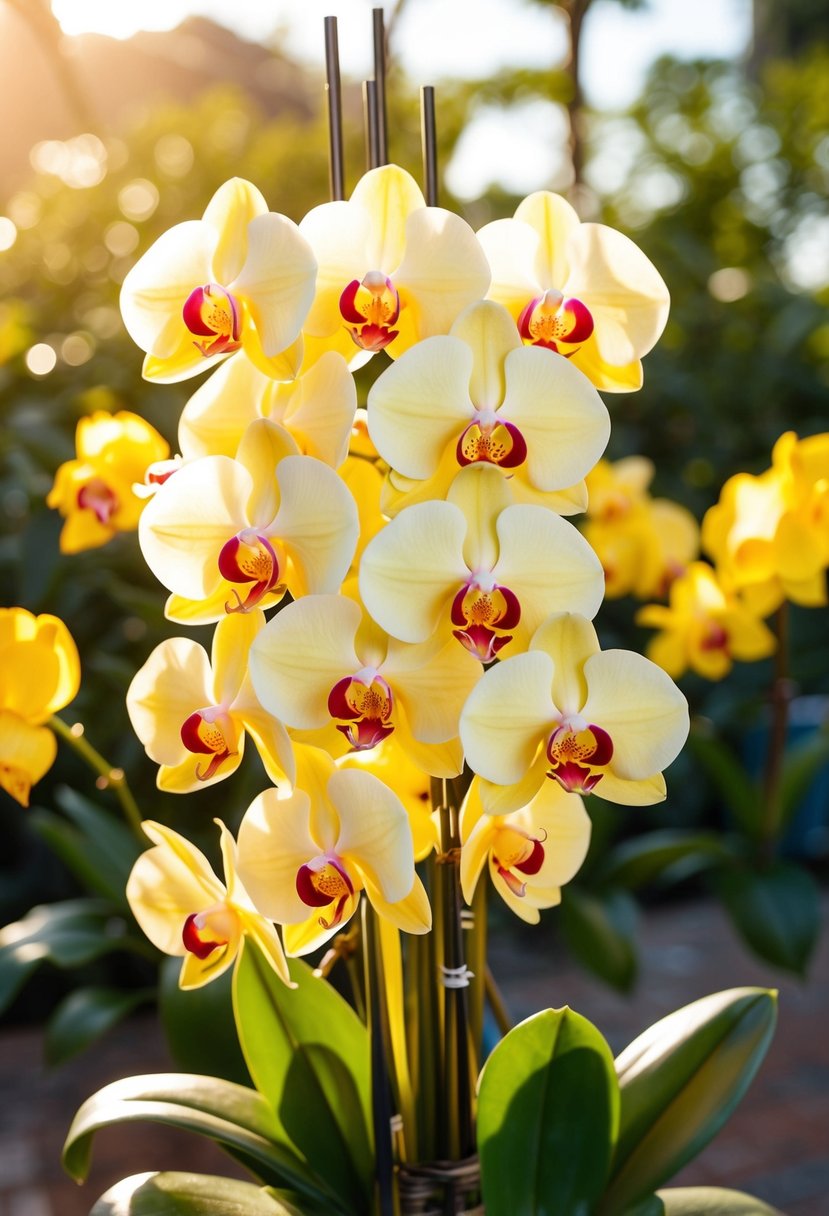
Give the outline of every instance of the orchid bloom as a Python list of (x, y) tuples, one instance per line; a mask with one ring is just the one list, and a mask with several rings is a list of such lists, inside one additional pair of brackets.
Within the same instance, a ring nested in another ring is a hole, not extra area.
[(457, 316), (473, 301), (485, 295), (490, 279), (487, 263), (470, 226), (457, 215), (438, 207), (428, 207), (414, 179), (397, 165), (385, 165), (365, 173), (348, 200), (322, 204), (308, 213), (299, 226), (319, 262), (316, 296), (303, 330), (310, 338), (332, 343), (357, 366), (383, 348), (394, 358), (423, 338), (447, 332)]
[(776, 645), (774, 633), (730, 591), (720, 583), (711, 567), (702, 562), (695, 562), (671, 585), (669, 606), (654, 604), (643, 607), (636, 615), (637, 624), (662, 630), (648, 644), (646, 654), (675, 680), (689, 668), (708, 680), (720, 680), (730, 672), (734, 660), (751, 662), (766, 658), (774, 652)]
[(687, 701), (663, 670), (642, 656), (622, 650), (601, 651), (592, 623), (576, 614), (561, 614), (550, 617), (535, 633), (528, 652), (509, 658), (489, 669), (467, 701), (461, 718), (460, 733), (469, 766), (485, 780), (480, 788), (486, 811), (503, 815), (529, 802), (549, 776), (570, 793), (597, 793), (606, 800), (631, 805), (647, 805), (664, 799), (666, 789), (661, 770), (674, 760), (687, 736), (689, 726)]
[(652, 349), (665, 327), (670, 303), (668, 288), (650, 261), (629, 238), (602, 224), (580, 222), (577, 213), (560, 195), (538, 191), (521, 202), (513, 218), (487, 223), (477, 234), (493, 271), (489, 297), (508, 307), (523, 341), (566, 355), (600, 390), (622, 393), (642, 387), (641, 359)]
[(65, 519), (60, 538), (61, 553), (72, 554), (105, 544), (120, 532), (136, 530), (145, 501), (134, 490), (134, 483), (143, 481), (148, 468), (166, 459), (169, 454), (169, 445), (151, 425), (134, 413), (123, 411), (111, 414), (103, 409), (79, 420), (76, 432), (76, 459), (61, 464), (46, 500), (48, 507), (57, 508)]
[(273, 789), (259, 795), (245, 813), (239, 831), (238, 869), (259, 911), (284, 926), (283, 935), (288, 955), (308, 954), (341, 929), (355, 912), (363, 889), (378, 914), (408, 933), (426, 933), (431, 925), (431, 913), (425, 890), (415, 872), (411, 830), (406, 812), (397, 795), (371, 773), (353, 770), (337, 770), (329, 756), (315, 749), (305, 749), (308, 757), (297, 786), (289, 796), (282, 797)]
[(411, 827), (415, 861), (422, 860), (438, 847), (440, 838), (438, 817), (431, 806), (431, 778), (420, 766), (414, 763), (393, 733), (371, 749), (352, 751), (336, 760), (338, 769), (355, 769), (372, 774), (394, 790), (406, 809)]
[(460, 316), (448, 335), (430, 337), (405, 354), (379, 377), (368, 395), (368, 422), (371, 439), (393, 471), (392, 485), (399, 495), (388, 503), (390, 513), (425, 499), (444, 498), (454, 477), (462, 469), (479, 462), (494, 467), (509, 479), (515, 497), (568, 514), (583, 510), (587, 500), (582, 480), (600, 457), (609, 438), (609, 419), (605, 406), (589, 381), (565, 360), (554, 358), (549, 351), (524, 346), (507, 311), (498, 304), (481, 300)]
[(285, 955), (273, 924), (256, 910), (236, 872), (234, 840), (225, 825), (215, 819), (220, 832), (226, 886), (217, 878), (205, 856), (183, 836), (158, 822), (146, 821), (141, 826), (154, 845), (137, 858), (127, 882), (126, 893), (133, 914), (148, 939), (163, 953), (183, 959), (178, 987), (187, 990), (201, 987), (225, 972), (241, 955), (246, 937), (252, 940), (281, 980), (291, 986)]
[(496, 468), (479, 463), (461, 471), (450, 487), (448, 500), (423, 503), (406, 508), (381, 530), (365, 551), (360, 570), (360, 591), (369, 613), (389, 634), (410, 643), (424, 642), (441, 628), (483, 662), (526, 648), (537, 627), (553, 612), (571, 609), (592, 618), (601, 604), (603, 585), (601, 567), (592, 549), (573, 526), (545, 507), (512, 503), (509, 485)]
[(480, 779), (474, 778), (462, 807), (460, 822), (461, 843), (460, 876), (464, 898), (470, 905), (483, 868), (487, 864), (492, 883), (508, 907), (526, 922), (536, 924), (540, 919), (539, 910), (558, 905), (561, 899), (561, 887), (578, 872), (587, 854), (591, 833), (591, 822), (580, 796), (565, 791), (554, 782), (546, 782), (526, 805), (506, 815), (487, 815), (481, 800)]
[(269, 777), (276, 783), (286, 779), (293, 783), (295, 772), (292, 747), (284, 726), (261, 708), (246, 672), (250, 645), (265, 623), (264, 613), (256, 609), (248, 614), (230, 614), (220, 621), (214, 632), (211, 662), (202, 646), (187, 638), (170, 638), (158, 645), (132, 680), (127, 696), (127, 706), (131, 722), (149, 757), (160, 765), (157, 781), (159, 789), (184, 794), (231, 776), (241, 763), (246, 732), (252, 737)]
[(239, 349), (265, 373), (282, 379), (293, 374), (301, 355), (287, 349), (295, 343), (314, 296), (316, 263), (312, 251), (294, 223), (286, 217), (270, 212), (260, 191), (250, 183), (236, 177), (218, 188), (201, 219), (177, 224), (158, 239), (127, 274), (120, 294), (121, 313), (130, 336), (147, 354), (142, 372), (146, 379), (167, 383), (188, 379)]
[(54, 734), (43, 724), (76, 696), (80, 681), (80, 662), (75, 644), (65, 625), (55, 616), (44, 614), (36, 616), (22, 608), (0, 608), (0, 786), (23, 807), (28, 806), (31, 786), (42, 778), (54, 762), (57, 750)]
[(615, 598), (630, 594), (645, 600), (666, 595), (673, 579), (679, 576), (699, 553), (699, 527), (692, 514), (679, 504), (667, 499), (649, 497), (648, 488), (654, 474), (653, 463), (642, 456), (633, 456), (611, 463), (602, 459), (587, 476), (588, 508), (582, 531), (600, 559), (605, 574), (607, 598)]
[(825, 570), (829, 562), (829, 434), (817, 435), (799, 442), (794, 432), (786, 432), (773, 447), (772, 467), (757, 477), (740, 472), (724, 483), (719, 502), (705, 514), (702, 529), (703, 550), (715, 561), (718, 572), (739, 592), (748, 606), (759, 616), (765, 616), (786, 599), (805, 606), (815, 606), (827, 603)]
[(227, 612), (243, 612), (275, 604), (288, 588), (293, 596), (337, 591), (348, 569), (358, 535), (357, 509), (347, 488), (332, 469), (312, 457), (299, 455), (294, 439), (273, 421), (259, 418), (247, 427), (235, 459), (220, 455), (204, 457), (186, 464), (160, 488), (144, 510), (139, 530), (140, 547), (152, 572), (174, 594), (167, 607), (168, 617), (188, 623), (203, 623), (220, 619)]
[(235, 456), (247, 425), (259, 418), (268, 418), (285, 428), (293, 438), (300, 452), (314, 457), (337, 469), (345, 459), (357, 403), (354, 381), (343, 358), (334, 352), (327, 352), (294, 380), (278, 382), (262, 373), (242, 354), (234, 355), (201, 385), (185, 406), (180, 419), (178, 434), (180, 450), (186, 460), (211, 455)]
[(288, 726), (303, 731), (322, 732), (310, 739), (338, 756), (347, 750), (366, 751), (393, 735), (415, 764), (434, 776), (457, 776), (463, 762), (458, 736), (458, 720), (463, 703), (481, 675), (481, 665), (451, 639), (413, 647), (389, 637), (362, 614), (359, 604), (343, 595), (309, 596), (282, 609), (268, 624), (251, 648), (250, 671), (254, 688), (263, 706)]

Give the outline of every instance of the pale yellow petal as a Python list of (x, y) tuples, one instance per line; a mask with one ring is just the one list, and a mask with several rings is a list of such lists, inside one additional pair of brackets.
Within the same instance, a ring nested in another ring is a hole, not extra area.
[[(127, 708), (132, 726), (152, 760), (166, 766), (177, 766), (190, 756), (181, 739), (181, 727), (189, 716), (197, 710), (214, 704), (213, 681), (208, 656), (198, 643), (186, 638), (169, 638), (156, 647), (134, 677), (127, 692)], [(192, 757), (197, 764), (203, 757)]]
[(275, 357), (297, 339), (314, 297), (317, 263), (310, 246), (293, 222), (284, 216), (271, 212), (254, 217), (247, 227), (248, 250), (245, 262), (240, 272), (228, 288), (244, 297), (251, 313), (266, 356)]
[(362, 176), (351, 195), (350, 204), (360, 208), (370, 217), (369, 236), (366, 252), (368, 263), (365, 270), (378, 270), (388, 275), (398, 268), (403, 258), (406, 245), (406, 221), (410, 215), (425, 207), (425, 201), (419, 187), (412, 176), (397, 165), (389, 164), (369, 171)]
[(470, 397), (478, 409), (497, 409), (503, 400), (505, 392), (504, 362), (508, 353), (521, 347), (522, 343), (513, 319), (504, 307), (492, 301), (480, 300), (465, 310), (452, 325), (451, 334), (465, 342), (473, 352), (473, 368), (470, 383)]
[(293, 575), (289, 574), (286, 581), (294, 597), (311, 594), (332, 594), (337, 592), (349, 569), (359, 534), (359, 521), (356, 504), (346, 485), (331, 468), (310, 456), (288, 456), (280, 462), (276, 474), (280, 495), (280, 507), (269, 532), (281, 540), (293, 564)]
[[(536, 261), (540, 241), (539, 234), (527, 223), (512, 218), (492, 221), (478, 231), (478, 239), (489, 262), (492, 278), (488, 296), (506, 308), (515, 321), (525, 306), (543, 293), (544, 288), (538, 276)], [(547, 278), (547, 268), (542, 268), (543, 276)]]
[(545, 737), (557, 713), (551, 697), (554, 667), (552, 659), (542, 649), (510, 658), (488, 670), (469, 696), (460, 719), (460, 735), (469, 765), (477, 773), (494, 783), (508, 785), (520, 781), (534, 761), (538, 747)]
[(168, 230), (152, 245), (125, 276), (120, 295), (120, 307), (125, 326), (131, 337), (141, 349), (162, 360), (172, 355), (177, 347), (183, 325), (181, 318), (183, 307), (191, 291), (212, 281), (212, 259), (216, 244), (216, 233), (210, 226), (200, 221), (186, 221)]
[(635, 780), (622, 778), (609, 769), (604, 773), (595, 790), (596, 794), (605, 800), (622, 805), (641, 806), (652, 805), (664, 800), (667, 792), (665, 779), (661, 772), (644, 778)]
[(407, 720), (416, 739), (426, 743), (444, 743), (458, 735), (459, 717), (466, 699), (481, 679), (482, 665), (452, 637), (438, 648), (430, 643), (415, 646), (391, 639), (382, 673), (393, 689), (395, 698), (405, 710)]
[(343, 356), (334, 351), (327, 351), (299, 379), (295, 385), (274, 386), (270, 415), (289, 429), (303, 453), (316, 457), (333, 468), (338, 468), (347, 457), (349, 440), (357, 406), (357, 395), (353, 377)]
[(278, 465), (286, 456), (299, 456), (299, 449), (294, 439), (284, 427), (266, 418), (258, 418), (248, 424), (241, 438), (235, 458), (237, 462), (247, 469), (251, 479), (251, 491), (244, 508), (245, 516), (253, 525), (264, 529), (274, 518), (280, 506), (279, 486), (275, 476)]
[(378, 265), (370, 265), (369, 245), (372, 231), (372, 219), (361, 206), (354, 206), (342, 200), (316, 206), (304, 217), (299, 226), (300, 231), (313, 249), (318, 265), (316, 294), (305, 324), (306, 333), (313, 337), (324, 338), (344, 330), (344, 320), (339, 309), (339, 301), (344, 288), (356, 279), (360, 281), (369, 270), (384, 269)]
[(546, 653), (553, 662), (554, 672), (552, 684), (552, 697), (556, 705), (563, 714), (572, 714), (580, 712), (587, 696), (587, 685), (584, 673), (584, 666), (589, 657), (598, 653), (600, 649), (595, 629), (589, 620), (575, 613), (561, 613), (550, 617), (542, 624), (533, 636), (530, 646), (531, 651)]
[(187, 916), (205, 910), (223, 901), (226, 890), (214, 873), (206, 857), (190, 842), (174, 830), (152, 821), (146, 821), (141, 825), (154, 846), (139, 856), (134, 865), (127, 883), (126, 892), (132, 912), (146, 936), (164, 953), (181, 956), (186, 953), (181, 935)]
[(249, 651), (254, 639), (266, 623), (262, 610), (255, 609), (246, 613), (227, 614), (217, 625), (213, 637), (211, 659), (213, 675), (213, 693), (214, 703), (230, 706), (238, 695), (247, 673)]
[(202, 987), (226, 972), (237, 958), (239, 942), (214, 950), (202, 959), (188, 952), (183, 960), (179, 978), (179, 987), (183, 990), (188, 991)]
[(367, 878), (365, 882), (366, 895), (374, 908), (381, 918), (401, 931), (413, 934), (423, 934), (430, 931), (432, 924), (431, 909), (426, 891), (420, 878), (415, 875), (411, 891), (401, 899), (394, 901), (389, 901), (378, 887)]
[(411, 830), (407, 813), (400, 800), (390, 787), (370, 773), (354, 769), (340, 769), (333, 773), (328, 782), (328, 794), (340, 820), (340, 830), (335, 850), (350, 866), (352, 862), (368, 882), (380, 890), (384, 899), (393, 904), (408, 895), (414, 881), (414, 856)]
[(178, 443), (182, 455), (187, 461), (208, 455), (222, 455), (234, 458), (241, 437), (248, 423), (261, 416), (261, 403), (271, 382), (240, 352), (224, 362), (201, 386), (187, 402), (180, 418), (178, 430)]
[(40, 780), (54, 763), (57, 751), (57, 745), (53, 733), (45, 727), (32, 725), (11, 711), (0, 709), (0, 787), (24, 807), (28, 806), (31, 786)]
[(539, 241), (535, 261), (536, 274), (543, 287), (564, 291), (564, 285), (571, 270), (570, 252), (572, 239), (582, 226), (575, 210), (562, 196), (548, 191), (538, 191), (525, 198), (515, 211), (515, 221), (529, 224), (538, 235)]
[(447, 501), (462, 510), (467, 526), (463, 549), (463, 558), (469, 570), (475, 573), (491, 571), (498, 560), (499, 548), (497, 521), (501, 512), (513, 502), (512, 488), (513, 478), (505, 477), (497, 467), (486, 463), (478, 462), (461, 469), (448, 490)]
[(256, 216), (268, 212), (268, 206), (261, 192), (249, 181), (236, 177), (224, 183), (213, 195), (201, 219), (215, 231), (218, 241), (213, 256), (213, 272), (216, 283), (229, 284), (240, 271), (247, 255), (247, 231), (249, 222)]
[(165, 793), (184, 794), (193, 793), (219, 783), (234, 773), (240, 766), (244, 752), (244, 734), (240, 733), (235, 742), (235, 750), (224, 758), (212, 775), (204, 779), (198, 773), (204, 773), (209, 763), (210, 757), (203, 754), (192, 754), (183, 749), (183, 759), (174, 766), (160, 765), (157, 776), (156, 786)]
[(309, 825), (311, 801), (307, 793), (298, 789), (287, 797), (279, 797), (276, 790), (269, 789), (258, 796), (245, 813), (238, 832), (236, 864), (238, 876), (254, 905), (262, 915), (281, 924), (299, 924), (309, 916), (309, 909), (299, 896), (296, 886), (297, 870), (323, 852), (320, 845), (310, 834)]

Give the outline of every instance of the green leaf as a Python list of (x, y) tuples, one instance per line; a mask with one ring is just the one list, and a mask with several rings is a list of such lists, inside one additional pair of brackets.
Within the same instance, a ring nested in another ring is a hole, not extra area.
[(106, 871), (113, 890), (126, 905), (125, 886), (135, 861), (143, 850), (142, 846), (130, 829), (117, 817), (118, 813), (101, 807), (67, 786), (59, 786), (55, 794), (55, 799), (58, 805), (82, 833), (86, 841), (90, 856), (101, 869)]
[(635, 937), (637, 914), (636, 904), (626, 892), (620, 890), (592, 893), (570, 886), (565, 892), (562, 907), (562, 930), (569, 947), (583, 965), (617, 990), (625, 992), (631, 989), (635, 980), (637, 968)]
[(743, 1096), (755, 1074), (771, 1040), (776, 1018), (776, 994), (762, 988), (737, 988), (706, 997), (672, 1013), (649, 1028), (623, 1051), (616, 1062), (621, 1094), (621, 1119), (611, 1181), (598, 1211), (603, 1216), (617, 1213), (647, 1198), (697, 1154), (717, 1134)]
[(62, 1001), (50, 1019), (45, 1033), (45, 1054), (48, 1065), (58, 1065), (84, 1050), (142, 1003), (154, 999), (154, 990), (127, 991), (115, 989), (89, 987), (78, 989)]
[(779, 798), (780, 812), (780, 831), (786, 828), (801, 805), (818, 773), (829, 761), (829, 730), (823, 728), (797, 746), (789, 750), (785, 756), (782, 773)]
[(817, 885), (809, 873), (793, 863), (777, 861), (765, 870), (733, 869), (722, 873), (716, 886), (733, 923), (745, 942), (764, 960), (803, 977), (820, 933), (820, 905)]
[(610, 1051), (603, 1037), (586, 1019), (568, 1009), (542, 1011), (514, 1028), (495, 1048), (484, 1067), (479, 1084), (478, 1139), (486, 1216), (555, 1216), (590, 1212), (603, 1190), (612, 1157), (619, 1116), (619, 1094)]
[(251, 1085), (251, 1079), (239, 1046), (233, 1014), (232, 997), (232, 970), (227, 972), (200, 988), (184, 991), (178, 985), (182, 959), (170, 957), (164, 960), (160, 969), (159, 1008), (167, 1041), (176, 1065), (184, 1071), (213, 1075), (245, 1085)]
[(296, 989), (289, 989), (275, 974), (255, 946), (248, 942), (235, 969), (233, 995), (239, 1041), (256, 1088), (270, 1100), (288, 1137), (307, 1160), (355, 1210), (368, 1210), (373, 1184), (374, 1164), (371, 1133), (369, 1034), (354, 1012), (326, 980), (315, 977), (310, 968), (295, 959), (289, 966)]
[(54, 812), (41, 808), (36, 808), (30, 812), (29, 823), (84, 887), (91, 892), (104, 897), (116, 904), (127, 908), (123, 886), (113, 881), (106, 868), (102, 868), (90, 853), (87, 839), (78, 829)]
[(124, 935), (126, 926), (106, 901), (80, 898), (33, 908), (22, 920), (5, 926), (0, 932), (0, 1012), (10, 1004), (31, 973), (45, 962), (64, 968), (74, 968), (127, 945), (129, 940)]
[(273, 1192), (242, 1181), (221, 1177), (175, 1172), (165, 1172), (151, 1175), (141, 1174), (124, 1179), (108, 1190), (91, 1209), (90, 1216), (227, 1216), (231, 1213), (235, 1216), (304, 1216), (303, 1210), (276, 1197)]
[(222, 1145), (265, 1182), (277, 1185), (286, 1185), (299, 1192), (329, 1203), (331, 1212), (347, 1211), (324, 1183), (313, 1175), (304, 1161), (283, 1138), (280, 1124), (267, 1100), (254, 1090), (215, 1078), (170, 1073), (126, 1078), (108, 1085), (89, 1098), (77, 1112), (69, 1131), (63, 1152), (64, 1168), (77, 1181), (84, 1181), (89, 1171), (93, 1134), (103, 1128), (126, 1122), (151, 1121), (204, 1135)]
[(695, 722), (688, 741), (688, 746), (735, 819), (749, 836), (755, 837), (759, 831), (763, 804), (760, 790), (747, 774), (736, 754), (721, 740), (707, 733), (699, 723)]
[(601, 882), (630, 889), (634, 889), (650, 884), (670, 871), (671, 877), (676, 878), (681, 873), (682, 877), (730, 858), (734, 856), (719, 834), (676, 829), (665, 829), (651, 832), (624, 842), (610, 853), (597, 876)]
[(698, 1216), (782, 1216), (779, 1210), (751, 1196), (729, 1189), (706, 1187), (674, 1188), (657, 1192), (663, 1206), (655, 1212), (655, 1216)]

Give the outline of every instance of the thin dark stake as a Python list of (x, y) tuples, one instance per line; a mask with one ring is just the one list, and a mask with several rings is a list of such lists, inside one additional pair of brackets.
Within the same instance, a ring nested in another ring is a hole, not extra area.
[(384, 1043), (388, 1037), (385, 1023), (386, 1013), (381, 985), (383, 981), (381, 964), (379, 958), (379, 942), (374, 910), (363, 899), (362, 920), (371, 1064), (372, 1113), (375, 1142), (375, 1162), (379, 1216), (394, 1216), (393, 1181), (393, 1156), (391, 1132), (392, 1107)]
[(326, 69), (326, 90), (328, 106), (329, 132), (329, 175), (331, 200), (338, 201), (344, 199), (345, 195), (340, 66), (339, 61), (337, 23), (337, 16), (328, 16), (324, 18)]
[(434, 86), (423, 86), (421, 90), (421, 119), (422, 153), (424, 176), (424, 192), (427, 205), (438, 206), (437, 147)]
[(372, 10), (373, 24), (374, 67), (377, 98), (377, 138), (378, 158), (376, 163), (379, 165), (388, 164), (387, 112), (386, 97), (386, 57), (384, 19), (383, 9), (378, 7)]
[(366, 165), (369, 170), (377, 167), (381, 162), (379, 158), (379, 138), (377, 89), (375, 81), (363, 81), (363, 96), (365, 131)]

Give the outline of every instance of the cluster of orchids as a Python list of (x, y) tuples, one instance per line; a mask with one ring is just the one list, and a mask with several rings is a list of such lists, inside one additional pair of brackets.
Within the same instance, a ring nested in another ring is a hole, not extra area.
[[(287, 981), (286, 958), (314, 951), (345, 928), (364, 894), (377, 914), (406, 934), (425, 934), (431, 927), (430, 899), (415, 864), (431, 856), (454, 861), (468, 902), (485, 870), (508, 907), (528, 922), (553, 905), (586, 856), (591, 827), (582, 796), (596, 791), (613, 803), (647, 806), (666, 797), (662, 771), (679, 752), (689, 728), (685, 699), (662, 669), (634, 652), (601, 649), (592, 621), (603, 599), (604, 571), (594, 549), (567, 518), (587, 506), (587, 482), (607, 445), (610, 418), (598, 390), (628, 392), (641, 384), (641, 361), (665, 327), (669, 295), (657, 271), (627, 237), (600, 224), (582, 223), (566, 200), (547, 192), (530, 195), (511, 218), (474, 231), (459, 216), (427, 203), (413, 177), (394, 164), (367, 171), (350, 198), (315, 207), (299, 224), (272, 212), (255, 186), (236, 178), (218, 189), (201, 219), (175, 225), (143, 255), (122, 284), (121, 308), (127, 330), (145, 352), (144, 377), (168, 384), (216, 367), (183, 408), (177, 457), (149, 462), (138, 539), (147, 564), (169, 593), (165, 615), (173, 622), (214, 626), (211, 652), (189, 638), (171, 637), (154, 650), (128, 688), (129, 717), (166, 790), (187, 794), (218, 783), (238, 768), (249, 736), (272, 783), (244, 813), (236, 841), (221, 823), (224, 883), (189, 841), (154, 821), (144, 827), (154, 846), (137, 861), (127, 892), (137, 920), (160, 950), (183, 957), (181, 985), (197, 987), (229, 968), (250, 936)], [(90, 475), (74, 497), (102, 529), (122, 507), (114, 489), (101, 490), (90, 458)], [(383, 350), (390, 359), (359, 410), (353, 371)], [(452, 807), (444, 832), (437, 812)]]

